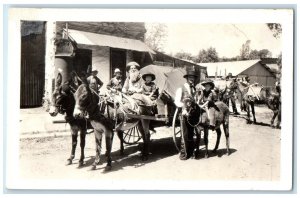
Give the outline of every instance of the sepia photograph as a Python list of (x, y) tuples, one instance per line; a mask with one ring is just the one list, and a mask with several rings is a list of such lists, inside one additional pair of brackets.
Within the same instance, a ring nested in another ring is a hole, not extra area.
[(161, 190), (290, 190), (292, 186), (293, 100), (293, 9), (234, 10), (224, 9), (215, 10), (119, 9), (50, 9), (10, 8), (8, 22), (8, 46), (9, 82), (14, 82), (14, 91), (7, 89), (15, 96), (8, 100), (8, 106), (13, 105), (13, 111), (6, 114), (13, 119), (8, 122), (7, 141), (7, 153), (16, 153), (12, 156), (7, 154), (7, 189), (14, 189)]

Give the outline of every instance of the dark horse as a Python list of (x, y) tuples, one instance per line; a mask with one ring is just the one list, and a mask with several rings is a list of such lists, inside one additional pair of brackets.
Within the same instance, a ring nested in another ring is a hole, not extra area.
[(101, 114), (98, 102), (99, 100), (98, 95), (92, 91), (86, 83), (82, 83), (78, 88), (74, 95), (75, 97), (75, 108), (73, 114), (74, 117), (77, 118), (84, 117), (87, 112), (89, 121), (94, 129), (95, 140), (96, 144), (96, 153), (94, 162), (92, 166), (92, 170), (95, 170), (97, 165), (100, 164), (100, 157), (102, 145), (102, 139), (103, 133), (105, 134), (106, 146), (106, 156), (107, 164), (105, 170), (106, 171), (110, 170), (112, 165), (111, 154), (113, 135), (113, 123), (103, 115)]
[(72, 161), (75, 157), (75, 152), (77, 144), (78, 132), (80, 132), (80, 140), (81, 154), (79, 162), (79, 167), (83, 166), (84, 160), (84, 152), (86, 133), (88, 124), (86, 120), (81, 118), (73, 118), (73, 111), (75, 106), (75, 102), (74, 93), (77, 87), (75, 83), (70, 80), (66, 82), (62, 83), (62, 76), (59, 72), (56, 79), (56, 87), (52, 95), (52, 99), (50, 108), (49, 113), (52, 116), (56, 116), (58, 113), (67, 115), (65, 117), (66, 122), (69, 123), (71, 129), (72, 135), (72, 148), (70, 157), (67, 160), (67, 165), (72, 164)]
[[(205, 158), (208, 158), (208, 141), (209, 123), (209, 119), (206, 110), (205, 110), (198, 105), (198, 104), (191, 100), (188, 100), (184, 101), (183, 111), (186, 110), (187, 114), (187, 124), (194, 127), (196, 132), (195, 152), (195, 156), (199, 154), (200, 139), (201, 135), (201, 131), (204, 131), (205, 154)], [(216, 152), (219, 146), (220, 139), (221, 135), (221, 130), (220, 128), (222, 124), (226, 139), (226, 145), (227, 155), (231, 154), (230, 153), (230, 149), (229, 130), (229, 110), (228, 106), (224, 103), (220, 101), (217, 102), (215, 102), (215, 106), (217, 106), (218, 110), (212, 111), (214, 112), (212, 116), (214, 116), (216, 122), (215, 129), (217, 133), (217, 138), (215, 146), (212, 152)], [(210, 107), (213, 108), (215, 107)]]
[[(255, 103), (262, 103), (267, 105), (269, 109), (270, 109), (274, 112), (273, 116), (271, 120), (271, 127), (273, 127), (280, 128), (281, 120), (281, 106), (280, 93), (271, 88), (256, 85), (254, 86), (247, 86), (240, 82), (238, 84), (238, 89), (242, 96), (241, 109), (245, 110), (247, 113), (247, 123), (251, 123), (250, 116), (250, 106), (252, 112), (253, 118), (253, 122), (256, 123), (255, 110), (254, 105), (255, 107)], [(274, 121), (277, 116), (277, 123), (275, 127), (274, 122)]]
[[(124, 111), (119, 109), (122, 104), (118, 104), (118, 108), (115, 107), (116, 102), (113, 102), (113, 105), (107, 101), (103, 98), (99, 99), (95, 92), (92, 91), (87, 84), (80, 85), (75, 93), (75, 99), (76, 103), (73, 115), (76, 117), (81, 117), (87, 112), (89, 119), (94, 130), (96, 142), (96, 154), (92, 169), (96, 169), (97, 164), (99, 164), (100, 160), (101, 149), (101, 145), (103, 133), (105, 134), (106, 146), (106, 151), (107, 163), (106, 170), (111, 169), (111, 151), (114, 132), (115, 129), (118, 133), (123, 130), (123, 124), (127, 125), (126, 118), (124, 118), (125, 114), (123, 112), (123, 118), (120, 118), (118, 123), (115, 122), (115, 116), (120, 113), (114, 113), (114, 111)], [(149, 151), (148, 146), (150, 138), (149, 127), (149, 120), (145, 120), (141, 119), (138, 123), (138, 128), (141, 133), (144, 143), (142, 152), (142, 156), (143, 160), (147, 160)], [(147, 115), (145, 109), (140, 107), (138, 112), (143, 115)], [(121, 153), (123, 149), (122, 137), (120, 137), (121, 141)], [(105, 104), (106, 110), (102, 111), (104, 102)]]

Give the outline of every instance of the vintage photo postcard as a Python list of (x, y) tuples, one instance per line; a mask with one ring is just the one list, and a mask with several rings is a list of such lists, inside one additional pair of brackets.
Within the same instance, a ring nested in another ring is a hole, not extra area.
[(6, 139), (5, 180), (7, 189), (90, 190), (262, 190), (287, 191), (292, 189), (293, 138), (294, 26), (293, 9), (83, 9), (10, 8), (8, 12), (7, 47), (7, 65), (4, 65), (7, 78), (7, 91), (6, 110), (7, 122), (5, 134)]

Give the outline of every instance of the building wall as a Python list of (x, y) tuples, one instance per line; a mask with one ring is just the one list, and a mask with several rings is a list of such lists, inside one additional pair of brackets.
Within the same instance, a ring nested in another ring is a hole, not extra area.
[(274, 86), (275, 84), (276, 79), (274, 75), (269, 72), (266, 68), (259, 63), (256, 64), (242, 72), (239, 76), (243, 76), (248, 75), (250, 78), (250, 83), (254, 83), (256, 82), (260, 84), (260, 85), (267, 86)]
[(20, 107), (32, 107), (41, 106), (43, 98), (45, 81), (45, 48), (46, 44), (45, 33), (45, 22), (33, 22), (22, 22), (21, 25), (22, 32), (21, 43), (21, 64), (20, 68), (21, 72), (20, 93)]

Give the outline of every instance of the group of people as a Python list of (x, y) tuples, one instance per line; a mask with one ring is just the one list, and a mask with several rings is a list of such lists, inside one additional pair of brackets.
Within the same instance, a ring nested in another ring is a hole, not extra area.
[[(107, 83), (106, 87), (109, 92), (114, 93), (121, 92), (128, 95), (132, 95), (136, 93), (145, 95), (152, 101), (156, 100), (158, 96), (158, 93), (156, 85), (154, 82), (155, 78), (154, 74), (149, 72), (142, 75), (140, 73), (140, 65), (135, 62), (130, 62), (126, 65), (126, 69), (128, 73), (128, 76), (125, 81), (123, 86), (122, 79), (122, 74), (120, 69), (116, 68), (114, 71), (114, 77)], [(103, 83), (97, 76), (98, 71), (93, 69), (92, 75), (87, 78), (87, 83), (89, 84), (90, 88), (94, 90), (98, 94), (100, 93), (100, 89), (103, 85)]]

